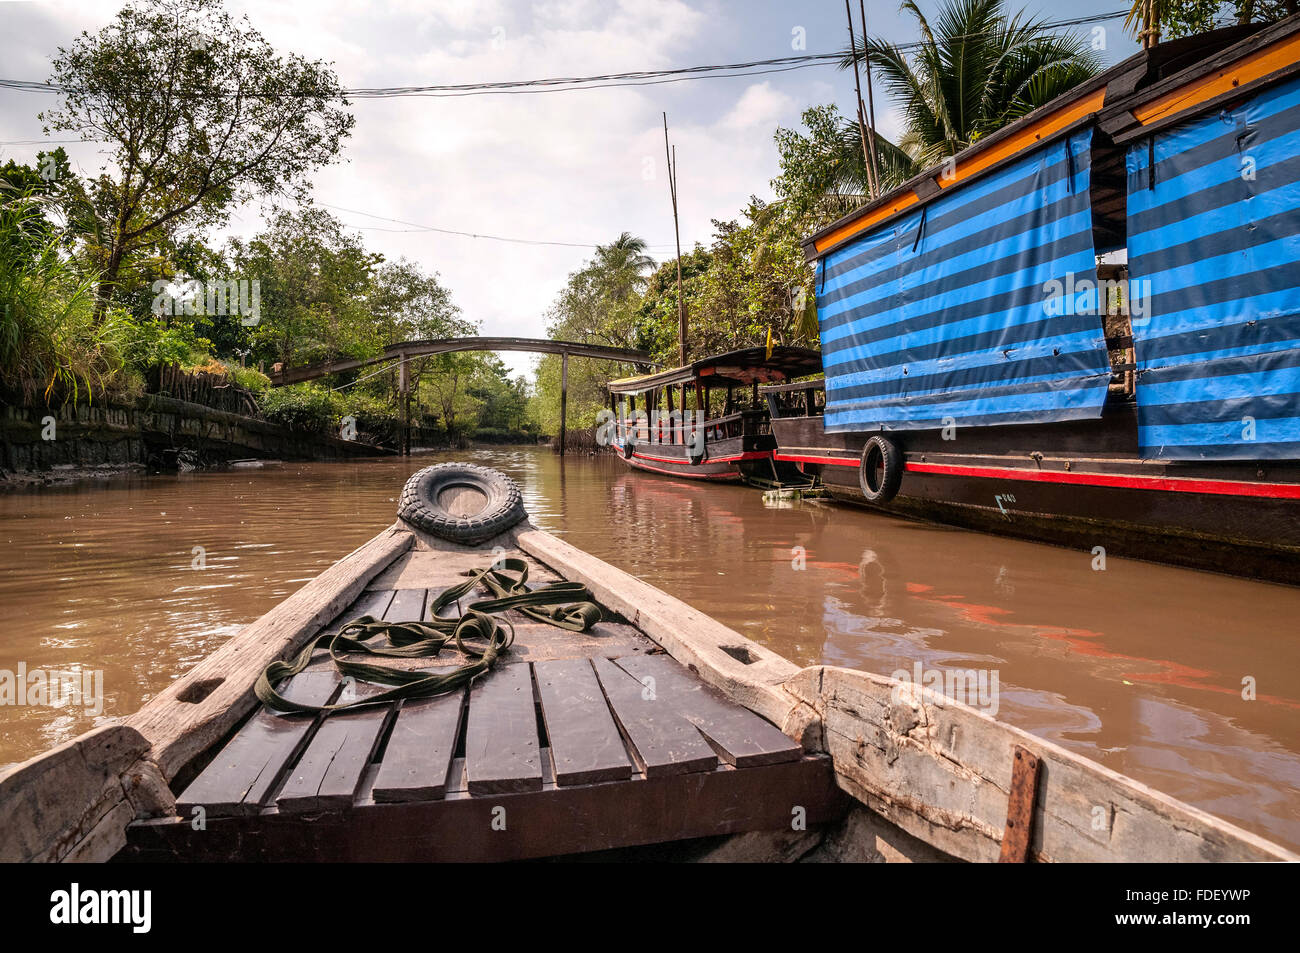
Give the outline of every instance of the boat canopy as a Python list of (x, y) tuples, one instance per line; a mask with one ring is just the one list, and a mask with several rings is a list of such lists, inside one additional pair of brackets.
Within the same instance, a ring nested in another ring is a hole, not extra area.
[(1300, 459), (1300, 157), (1300, 78), (1293, 78), (1229, 107), (1184, 121), (1134, 142), (1127, 151), (1130, 284), (1134, 301), (1145, 299), (1145, 315), (1131, 308), (1137, 362), (1139, 441), (1143, 456), (1167, 459)]
[(611, 381), (607, 386), (609, 392), (615, 394), (636, 394), (676, 384), (697, 382), (706, 389), (779, 382), (820, 372), (822, 364), (821, 354), (815, 350), (799, 347), (778, 346), (773, 348), (769, 357), (766, 347), (753, 347), (702, 359), (685, 366), (661, 371), (651, 374)]
[(821, 258), (817, 274), (817, 303), (826, 379), (826, 428), (828, 432), (941, 428), (948, 425), (1041, 423), (1099, 415), (1111, 377), (1099, 303), (1090, 193), (1092, 127), (1078, 124), (995, 172), (949, 190), (922, 207), (870, 231)]

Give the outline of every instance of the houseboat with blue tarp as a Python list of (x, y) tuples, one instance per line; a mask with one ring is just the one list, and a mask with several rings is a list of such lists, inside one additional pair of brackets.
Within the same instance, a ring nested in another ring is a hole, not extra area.
[(1271, 25), (1236, 27), (1165, 43), (1143, 51), (918, 177), (808, 238), (803, 245), (814, 271), (825, 379), (766, 387), (779, 460), (793, 463), (840, 495), (906, 514), (1079, 547), (1300, 583), (1300, 15)]

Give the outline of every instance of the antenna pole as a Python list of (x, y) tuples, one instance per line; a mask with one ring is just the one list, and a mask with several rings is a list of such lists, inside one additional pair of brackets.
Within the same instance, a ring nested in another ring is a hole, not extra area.
[(666, 113), (663, 113), (666, 160), (668, 164), (668, 174), (673, 213), (677, 256), (676, 264), (677, 280), (677, 291), (679, 326), (679, 366), (685, 366), (687, 362), (687, 319), (683, 294), (680, 237), (678, 212), (675, 146), (669, 147), (668, 127)]
[(877, 193), (874, 168), (868, 143), (868, 137), (861, 94), (860, 76), (856, 48), (856, 40), (854, 32), (849, 0), (845, 0), (855, 81), (857, 116), (868, 182), (870, 197), (874, 199)]
[(870, 160), (873, 180), (878, 194), (883, 191), (880, 180), (874, 125), (874, 101), (869, 51), (866, 45), (868, 41), (866, 13), (863, 0), (859, 0), (860, 12), (864, 37), (864, 54), (867, 88), (867, 105), (868, 109), (867, 124), (867, 131), (870, 150)]

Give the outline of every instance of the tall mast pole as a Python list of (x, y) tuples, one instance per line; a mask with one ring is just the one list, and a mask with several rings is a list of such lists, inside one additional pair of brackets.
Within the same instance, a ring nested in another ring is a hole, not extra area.
[(670, 151), (666, 115), (666, 111), (663, 114), (666, 157), (673, 213), (677, 258), (676, 262), (679, 327), (679, 366), (685, 366), (687, 362), (687, 321), (682, 284), (681, 254), (676, 179), (675, 145)]
[(879, 195), (883, 190), (880, 181), (880, 175), (877, 163), (877, 153), (874, 126), (874, 101), (869, 51), (867, 46), (868, 40), (867, 23), (864, 0), (859, 0), (860, 12), (863, 27), (864, 43), (864, 54), (867, 88), (867, 103), (868, 109), (867, 126), (872, 176)]
[(871, 198), (875, 198), (877, 193), (874, 168), (868, 143), (868, 137), (861, 94), (861, 86), (856, 47), (856, 43), (849, 0), (845, 0), (846, 14), (848, 24), (855, 81), (857, 116), (868, 182), (868, 187)]

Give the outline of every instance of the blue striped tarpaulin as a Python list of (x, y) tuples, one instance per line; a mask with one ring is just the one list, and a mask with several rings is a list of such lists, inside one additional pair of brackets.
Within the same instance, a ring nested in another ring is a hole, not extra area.
[(1106, 396), (1110, 372), (1098, 302), (1089, 192), (1091, 128), (1039, 148), (1002, 170), (940, 196), (923, 209), (861, 236), (823, 258), (818, 273), (818, 309), (827, 391), (825, 429), (829, 432), (939, 428), (946, 426), (1050, 422), (1098, 415)]
[[(1300, 79), (1260, 93), (1231, 109), (1187, 121), (1131, 147), (1127, 155), (1130, 282), (1150, 293), (1148, 318), (1133, 321), (1138, 370), (1139, 439), (1143, 456), (1170, 459), (1300, 459)], [(1154, 155), (1154, 183), (1148, 172)]]

